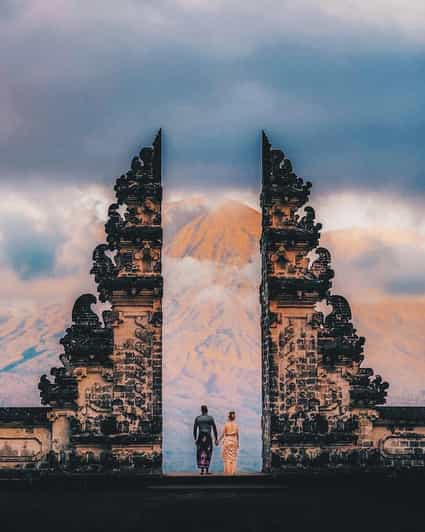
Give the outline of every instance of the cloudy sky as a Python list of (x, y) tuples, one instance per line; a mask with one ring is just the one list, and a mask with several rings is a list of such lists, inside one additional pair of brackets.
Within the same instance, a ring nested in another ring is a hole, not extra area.
[(424, 166), (425, 38), (425, 4), (420, 0), (302, 0), (292, 1), (191, 0), (95, 1), (52, 0), (4, 0), (0, 8), (1, 69), (0, 106), (0, 173), (2, 181), (22, 187), (45, 180), (54, 183), (110, 182), (112, 176), (122, 171), (130, 155), (162, 125), (166, 141), (166, 185), (204, 189), (216, 184), (258, 187), (258, 140), (260, 128), (266, 128), (275, 143), (284, 146), (303, 175), (314, 178), (321, 190), (343, 186), (400, 190), (405, 196), (425, 192)]
[[(228, 188), (256, 195), (259, 185), (259, 130), (265, 127), (275, 145), (282, 146), (295, 163), (298, 173), (314, 181), (317, 196), (337, 191), (354, 191), (345, 212), (354, 224), (355, 208), (370, 193), (379, 191), (372, 201), (395, 199), (420, 211), (425, 189), (425, 137), (425, 4), (419, 0), (296, 0), (265, 0), (261, 2), (234, 0), (146, 0), (140, 1), (4, 0), (0, 6), (0, 46), (3, 53), (0, 65), (0, 189), (2, 193), (2, 243), (11, 267), (23, 278), (50, 269), (64, 234), (58, 219), (55, 228), (33, 225), (30, 235), (21, 214), (38, 217), (35, 210), (53, 206), (60, 216), (63, 190), (81, 191), (96, 185), (110, 185), (113, 178), (127, 168), (128, 162), (141, 145), (149, 143), (158, 127), (165, 128), (165, 183), (168, 194)], [(25, 264), (29, 252), (33, 258), (32, 264)]]
[[(159, 126), (164, 130), (164, 180), (166, 199), (187, 198), (195, 193), (218, 199), (224, 194), (255, 206), (258, 200), (260, 131), (264, 127), (275, 146), (282, 147), (293, 162), (297, 173), (314, 182), (313, 202), (326, 231), (325, 244), (331, 246), (339, 273), (335, 285), (355, 301), (423, 301), (425, 294), (425, 149), (425, 3), (421, 0), (173, 0), (91, 0), (3, 0), (0, 4), (0, 273), (0, 325), (11, 308), (17, 313), (54, 300), (70, 307), (77, 294), (94, 288), (88, 274), (92, 245), (104, 239), (102, 231), (114, 179), (128, 168), (129, 161), (141, 146), (149, 144)], [(22, 353), (12, 353), (3, 347), (2, 369)]]

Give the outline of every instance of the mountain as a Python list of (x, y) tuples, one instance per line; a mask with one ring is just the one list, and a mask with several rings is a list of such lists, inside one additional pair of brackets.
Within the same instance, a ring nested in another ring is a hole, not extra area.
[(254, 209), (236, 201), (228, 200), (212, 211), (208, 211), (196, 217), (180, 229), (165, 250), (166, 254), (171, 257), (181, 257), (189, 256), (204, 261), (211, 261), (223, 264), (240, 266), (257, 260), (255, 254), (260, 236), (260, 213)]
[(182, 227), (190, 223), (195, 218), (210, 211), (204, 196), (191, 196), (190, 200), (171, 200), (163, 204), (163, 212), (162, 216), (165, 236), (165, 245), (168, 242), (173, 242), (175, 236)]

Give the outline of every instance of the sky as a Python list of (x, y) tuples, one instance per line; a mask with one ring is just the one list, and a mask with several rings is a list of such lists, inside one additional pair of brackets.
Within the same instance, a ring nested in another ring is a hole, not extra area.
[(164, 135), (164, 184), (166, 201), (201, 194), (210, 200), (230, 196), (254, 206), (258, 204), (260, 133), (265, 128), (274, 146), (282, 148), (293, 163), (298, 174), (314, 182), (313, 200), (330, 241), (340, 250), (339, 263), (353, 281), (344, 287), (352, 298), (365, 301), (425, 297), (425, 149), (425, 3), (421, 0), (225, 0), (90, 0), (3, 0), (0, 4), (0, 271), (0, 309), (19, 309), (58, 299), (68, 305), (83, 290), (93, 289), (88, 273), (92, 246), (103, 239), (102, 229), (115, 178), (128, 169), (129, 162), (142, 146), (150, 144), (160, 126)]
[[(166, 194), (221, 193), (226, 189), (257, 196), (259, 187), (259, 130), (266, 129), (274, 145), (281, 147), (293, 161), (299, 174), (314, 181), (316, 196), (326, 197), (335, 192), (355, 194), (358, 205), (377, 191), (376, 201), (391, 203), (394, 197), (420, 212), (425, 190), (423, 139), (425, 135), (425, 6), (422, 1), (385, 0), (303, 0), (291, 1), (192, 0), (114, 1), (30, 0), (4, 1), (0, 5), (0, 116), (0, 189), (3, 205), (0, 232), (2, 248), (10, 267), (23, 279), (49, 271), (63, 241), (66, 219), (55, 219), (56, 228), (33, 226), (29, 233), (22, 215), (28, 217), (44, 202), (43, 209), (59, 211), (58, 200), (65, 207), (61, 192), (86, 196), (98, 185), (108, 187), (128, 166), (128, 161), (162, 126), (164, 133), (164, 182)], [(356, 218), (351, 209), (350, 224)]]
[(233, 0), (176, 0), (113, 1), (31, 0), (4, 0), (0, 8), (1, 62), (0, 115), (0, 179), (7, 184), (18, 182), (20, 187), (56, 184), (109, 182), (141, 145), (146, 143), (160, 126), (164, 127), (166, 186), (204, 190), (215, 185), (258, 188), (259, 130), (265, 127), (274, 143), (283, 147), (296, 162), (299, 173), (315, 180), (323, 191), (336, 187), (393, 188), (405, 195), (423, 194), (425, 187), (424, 169), (425, 39), (425, 7), (422, 1), (346, 0), (267, 0), (260, 2)]

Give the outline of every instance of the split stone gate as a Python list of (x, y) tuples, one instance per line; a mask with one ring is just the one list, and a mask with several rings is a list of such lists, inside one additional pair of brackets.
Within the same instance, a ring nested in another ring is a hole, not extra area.
[[(161, 273), (162, 234), (161, 135), (159, 131), (152, 145), (143, 149), (131, 162), (130, 170), (117, 179), (115, 186), (116, 200), (109, 208), (105, 242), (94, 248), (92, 269), (99, 295), (83, 294), (76, 300), (72, 313), (72, 324), (60, 342), (64, 351), (60, 358), (62, 365), (40, 378), (39, 387), (43, 408), (0, 408), (0, 467), (56, 467), (71, 471), (121, 469), (150, 473), (162, 471), (162, 309), (163, 279)], [(423, 466), (425, 454), (425, 409), (421, 407), (383, 407), (389, 385), (362, 365), (365, 339), (356, 334), (348, 300), (331, 292), (333, 275), (330, 252), (319, 245), (321, 224), (316, 222), (314, 209), (307, 205), (312, 185), (295, 174), (290, 161), (281, 150), (273, 148), (264, 132), (262, 138), (262, 190), (261, 283), (260, 288), (262, 351), (262, 411), (263, 471), (268, 472), (290, 468)], [(104, 311), (102, 322), (91, 308), (98, 301), (111, 303), (111, 310)], [(332, 306), (327, 317), (320, 310), (320, 302)]]

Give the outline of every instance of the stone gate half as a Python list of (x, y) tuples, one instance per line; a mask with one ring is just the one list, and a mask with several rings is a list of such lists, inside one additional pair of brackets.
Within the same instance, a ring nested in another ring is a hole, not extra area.
[(143, 148), (131, 162), (130, 170), (116, 180), (116, 202), (109, 207), (108, 220), (105, 226), (107, 241), (94, 249), (92, 273), (97, 283), (100, 303), (110, 302), (111, 309), (103, 312), (103, 325), (91, 307), (98, 302), (93, 294), (84, 294), (77, 299), (72, 312), (73, 323), (61, 341), (65, 353), (60, 357), (64, 366), (51, 369), (52, 383), (44, 374), (39, 385), (42, 403), (50, 407), (46, 415), (52, 424), (53, 444), (50, 453), (52, 459), (78, 468), (85, 463), (100, 467), (128, 467), (149, 472), (161, 472), (162, 462), (162, 302), (163, 280), (161, 273), (162, 236), (161, 217), (162, 187), (161, 182), (161, 130), (150, 147)]
[[(333, 273), (330, 252), (319, 245), (321, 224), (316, 222), (314, 209), (307, 205), (312, 184), (295, 175), (290, 161), (280, 149), (273, 149), (264, 131), (262, 137), (262, 187), (261, 198), (262, 220), (261, 252), (262, 274), (260, 291), (262, 339), (263, 465), (264, 471), (275, 471), (294, 466), (370, 465), (423, 464), (425, 449), (425, 408), (379, 407), (386, 399), (388, 385), (369, 368), (362, 367), (365, 338), (358, 336), (353, 324), (350, 306), (346, 298), (331, 293)], [(319, 306), (325, 302), (332, 308), (326, 318)]]

